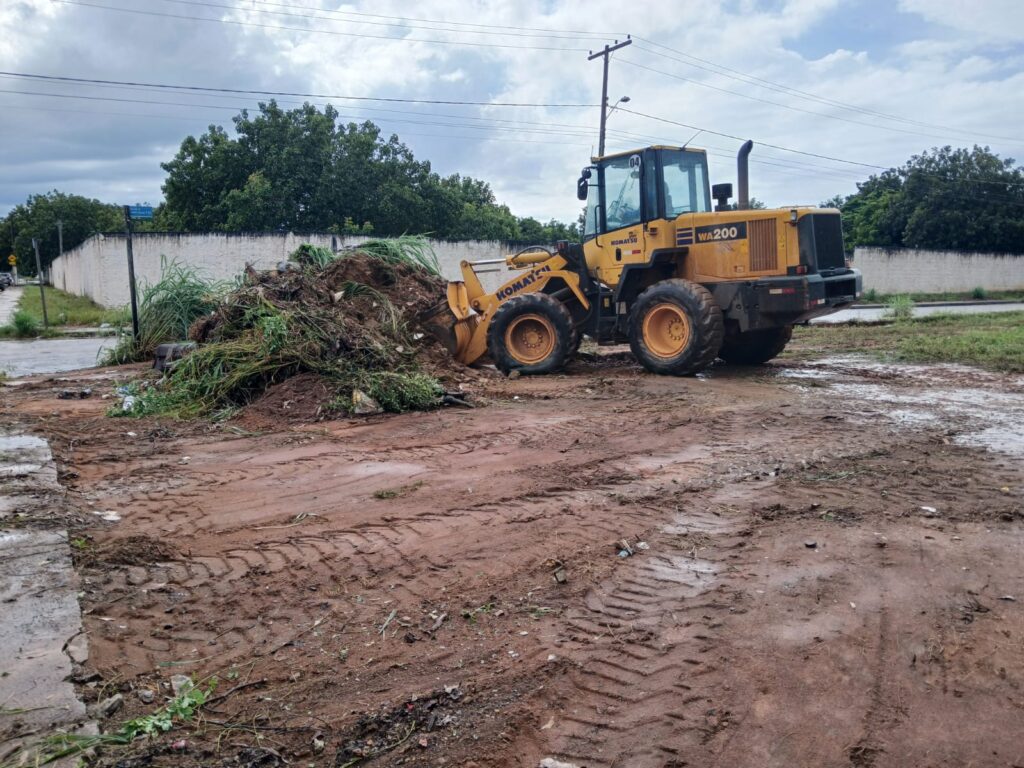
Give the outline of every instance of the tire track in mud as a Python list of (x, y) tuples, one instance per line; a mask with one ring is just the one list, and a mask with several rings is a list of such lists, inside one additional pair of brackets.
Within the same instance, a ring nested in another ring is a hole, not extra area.
[[(554, 531), (573, 510), (588, 510), (587, 527), (571, 524), (557, 534), (567, 550), (585, 546), (598, 536), (610, 541), (620, 535), (624, 525), (647, 525), (652, 511), (610, 503), (613, 496), (630, 489), (639, 496), (651, 486), (623, 472), (619, 482), (602, 482), (587, 488), (548, 490), (467, 508), (426, 512), (399, 521), (367, 524), (352, 528), (301, 533), (255, 545), (229, 548), (220, 553), (187, 557), (174, 562), (112, 569), (106, 573), (102, 590), (114, 598), (103, 613), (128, 628), (117, 638), (120, 645), (138, 647), (131, 655), (135, 666), (146, 667), (191, 653), (199, 645), (223, 663), (252, 654), (254, 648), (286, 638), (298, 625), (312, 621), (324, 609), (320, 587), (335, 588), (368, 573), (377, 584), (387, 584), (387, 597), (404, 605), (420, 605), (436, 599), (442, 587), (461, 571), (494, 558), (494, 536), (503, 535), (511, 557), (522, 559), (521, 568), (535, 566), (536, 554), (524, 557), (540, 525)], [(236, 599), (239, 594), (257, 594), (271, 589), (298, 594), (290, 602), (287, 619), (265, 623), (265, 605), (250, 612)], [(155, 648), (134, 630), (165, 625), (169, 612), (192, 620), (189, 633), (165, 633)], [(431, 552), (457, 552), (457, 556), (436, 563)], [(302, 585), (316, 586), (318, 591), (303, 594)]]
[[(657, 554), (652, 550), (633, 557), (614, 575), (589, 591), (582, 605), (568, 613), (563, 637), (568, 657), (576, 663), (566, 682), (556, 685), (560, 714), (543, 747), (543, 753), (573, 764), (598, 767), (661, 768), (691, 764), (729, 723), (729, 708), (714, 700), (715, 682), (723, 667), (718, 649), (726, 643), (725, 628), (730, 612), (743, 609), (738, 596), (718, 578), (729, 566), (732, 549), (745, 540), (735, 517), (714, 515), (716, 490), (712, 490), (703, 512), (685, 512), (668, 528), (678, 534), (680, 526), (713, 542), (714, 560), (697, 559), (681, 550)], [(656, 537), (658, 549), (667, 544), (670, 537)]]

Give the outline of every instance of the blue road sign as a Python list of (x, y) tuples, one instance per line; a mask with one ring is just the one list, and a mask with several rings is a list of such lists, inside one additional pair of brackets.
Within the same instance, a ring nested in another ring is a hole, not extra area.
[(139, 220), (148, 220), (153, 218), (153, 206), (145, 206), (135, 205), (133, 206), (129, 206), (129, 213), (132, 219)]

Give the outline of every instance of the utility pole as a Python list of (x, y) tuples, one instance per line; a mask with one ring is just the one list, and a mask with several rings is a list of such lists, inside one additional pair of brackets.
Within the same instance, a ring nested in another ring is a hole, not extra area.
[(59, 256), (63, 256), (63, 220), (58, 219), (56, 223), (58, 231), (59, 247)]
[(134, 265), (132, 229), (132, 214), (130, 206), (126, 205), (123, 208), (126, 235), (129, 284), (133, 333), (133, 338), (137, 341), (140, 335), (136, 283)]
[(588, 61), (603, 57), (603, 77), (600, 120), (598, 156), (603, 156), (605, 151), (605, 138), (608, 102), (608, 82), (609, 60), (612, 52), (632, 44), (632, 39), (628, 36), (625, 41), (620, 42), (616, 39), (614, 44), (610, 46), (606, 45), (603, 49), (595, 53), (591, 52), (588, 57)]
[(44, 322), (44, 328), (48, 328), (48, 318), (46, 306), (40, 255), (38, 241), (36, 238), (32, 238), (32, 243), (34, 251), (37, 270), (37, 276), (41, 298), (41, 302)]

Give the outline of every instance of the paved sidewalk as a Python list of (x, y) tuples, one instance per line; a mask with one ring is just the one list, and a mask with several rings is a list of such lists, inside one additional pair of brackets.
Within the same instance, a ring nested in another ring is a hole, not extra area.
[(55, 464), (47, 442), (33, 435), (0, 433), (0, 649), (0, 706), (0, 762), (4, 765), (35, 765), (33, 741), (58, 729), (76, 728), (87, 719), (86, 708), (69, 679), (76, 664), (84, 663), (89, 655), (77, 595), (79, 584), (72, 563), (66, 530), (37, 530), (17, 522), (18, 514), (31, 508), (43, 494), (60, 493)]
[(0, 326), (8, 325), (13, 314), (24, 289), (23, 287), (9, 287), (0, 294)]

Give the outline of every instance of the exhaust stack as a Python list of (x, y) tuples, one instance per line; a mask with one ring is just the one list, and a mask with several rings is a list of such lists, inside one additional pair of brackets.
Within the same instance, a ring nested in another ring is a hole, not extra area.
[(738, 153), (737, 162), (737, 181), (738, 187), (737, 210), (746, 210), (750, 208), (749, 185), (749, 178), (748, 157), (753, 147), (753, 140), (748, 140), (741, 147)]

